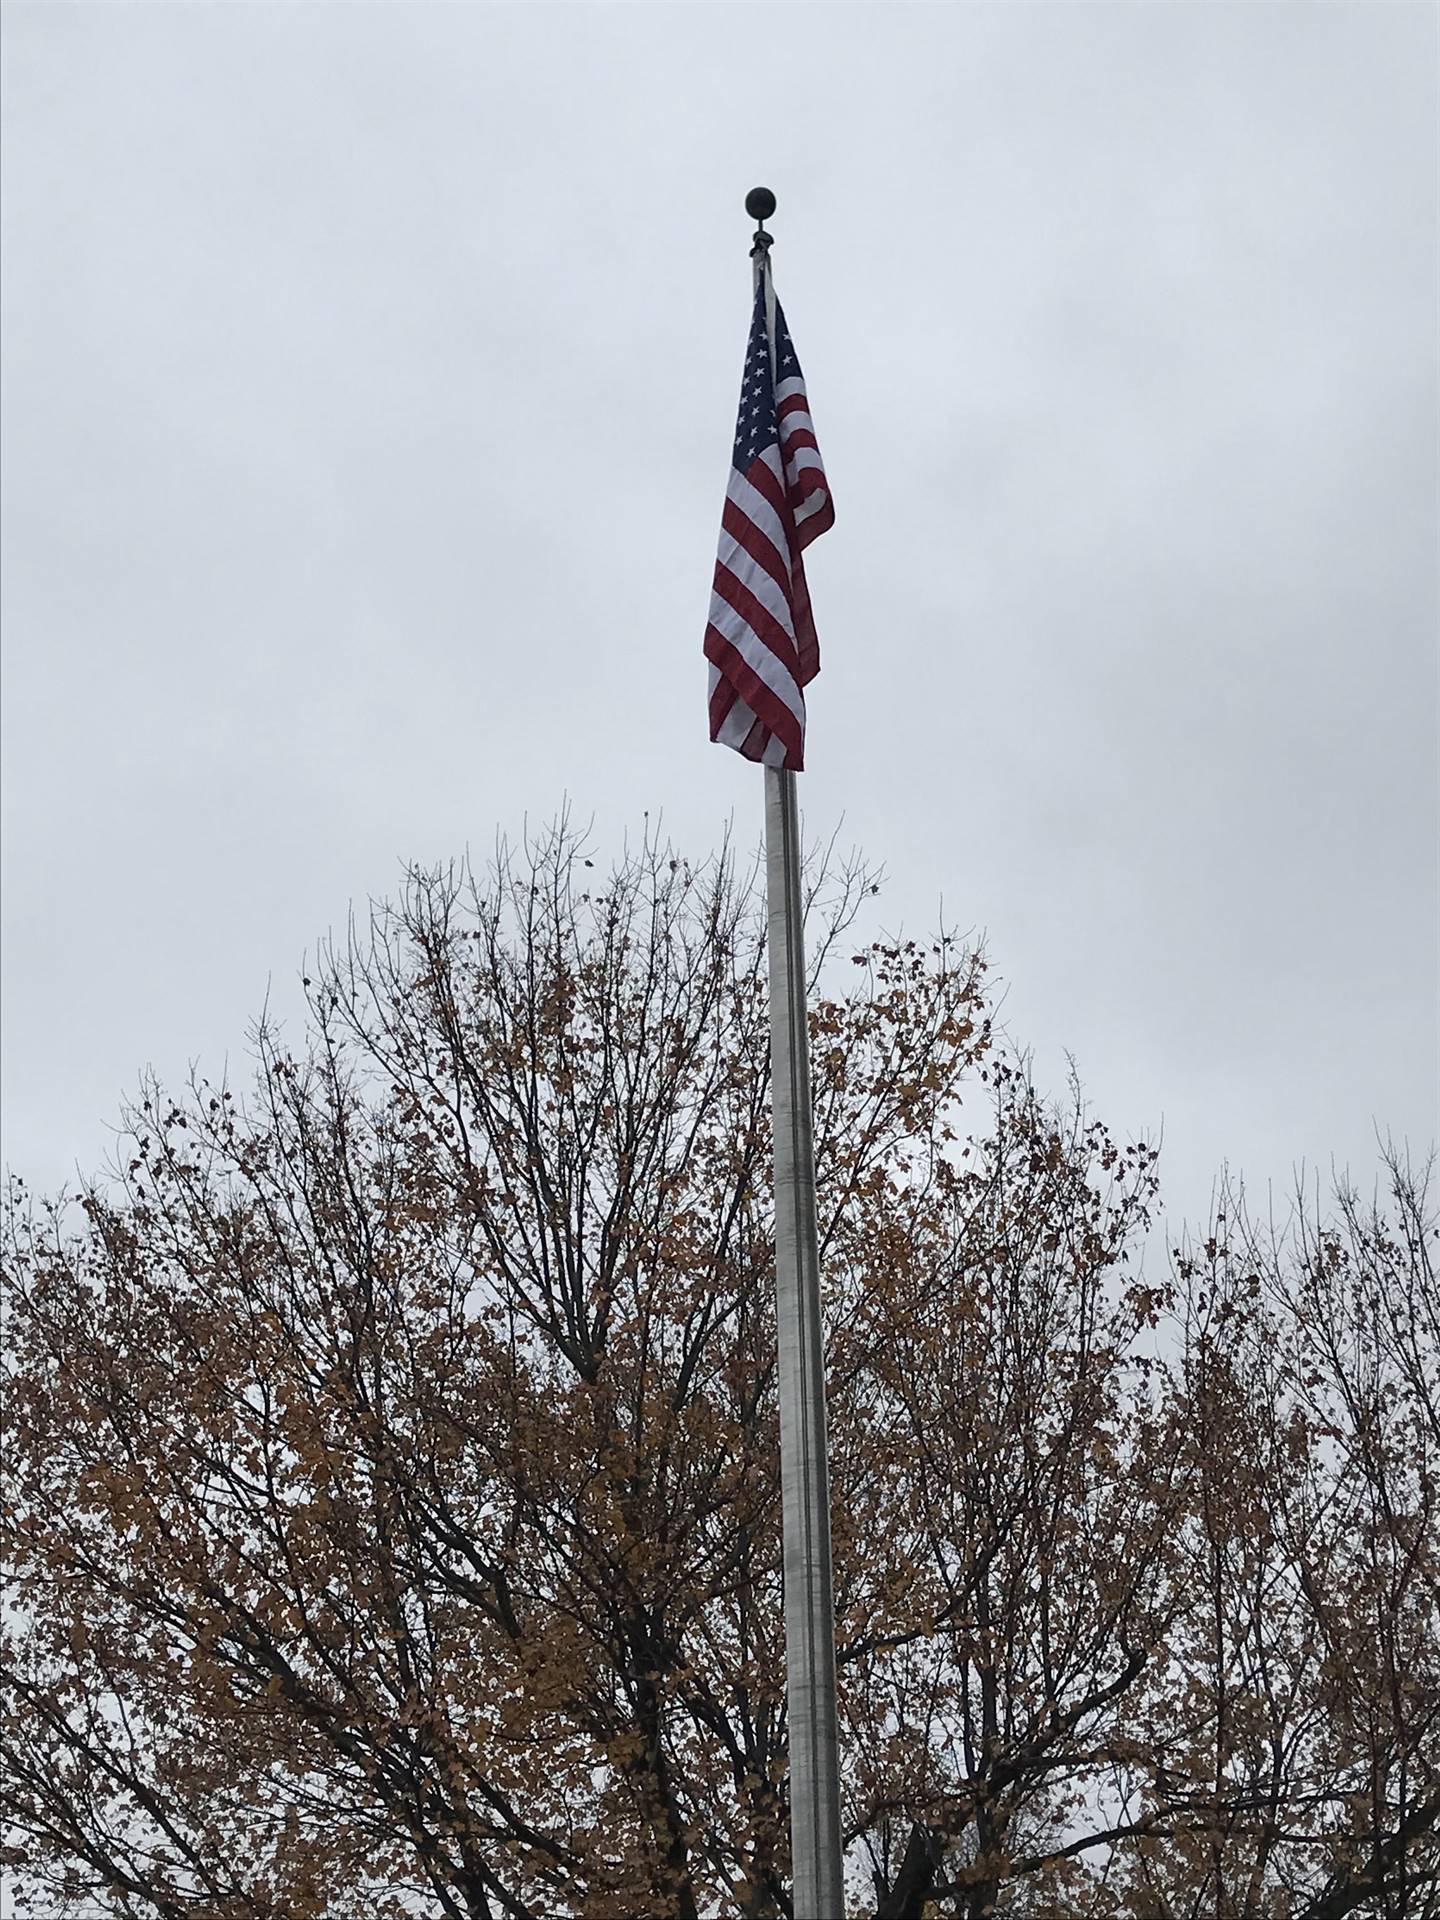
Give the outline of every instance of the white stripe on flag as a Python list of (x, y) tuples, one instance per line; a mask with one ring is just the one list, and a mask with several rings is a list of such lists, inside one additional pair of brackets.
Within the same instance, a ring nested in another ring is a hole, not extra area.
[(773, 694), (798, 717), (803, 715), (803, 697), (797, 684), (780, 659), (728, 603), (718, 604), (712, 609), (711, 622), (724, 639), (729, 642)]
[[(729, 498), (737, 507), (775, 547), (783, 564), (788, 567), (791, 561), (788, 532), (779, 516), (769, 502), (744, 475), (733, 471), (727, 492)], [(778, 484), (783, 484), (777, 455), (773, 468)]]
[(763, 566), (727, 532), (723, 531), (718, 544), (717, 557), (720, 564), (754, 596), (772, 617), (789, 639), (795, 639), (793, 610), (789, 598), (770, 572)]

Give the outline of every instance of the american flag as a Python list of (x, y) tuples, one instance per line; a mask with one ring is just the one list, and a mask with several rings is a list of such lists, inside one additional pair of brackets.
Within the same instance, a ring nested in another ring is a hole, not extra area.
[(801, 555), (805, 547), (833, 524), (834, 510), (813, 429), (801, 369), (779, 304), (774, 305), (775, 362), (773, 376), (766, 320), (768, 269), (757, 286), (704, 648), (710, 667), (710, 737), (763, 764), (799, 771), (803, 767), (805, 708), (803, 688), (819, 671), (819, 652)]

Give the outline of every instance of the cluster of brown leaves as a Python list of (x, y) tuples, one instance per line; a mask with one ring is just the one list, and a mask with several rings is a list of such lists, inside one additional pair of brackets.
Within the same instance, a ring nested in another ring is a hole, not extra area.
[[(9, 1395), (1, 1815), (23, 1898), (44, 1908), (214, 1920), (441, 1914), (467, 1920), (775, 1920), (789, 1913), (763, 913), (726, 856), (698, 870), (649, 845), (601, 882), (565, 828), (484, 878), (428, 874), (315, 969), (305, 1050), (261, 1029), (254, 1090), (147, 1088), (129, 1118), (128, 1158), (77, 1202), (11, 1200), (5, 1254)], [(1228, 1199), (1206, 1244), (1147, 1281), (1138, 1257), (1155, 1189), (1153, 1148), (1118, 1146), (1079, 1101), (1048, 1108), (992, 1036), (978, 956), (950, 942), (871, 944), (830, 984), (869, 877), (849, 869), (812, 886), (812, 1060), (828, 1356), (845, 1811), (857, 1913), (1309, 1920), (1438, 1912), (1440, 1318), (1421, 1183), (1397, 1168), (1388, 1222), (1343, 1193), (1334, 1222), (1263, 1238)]]

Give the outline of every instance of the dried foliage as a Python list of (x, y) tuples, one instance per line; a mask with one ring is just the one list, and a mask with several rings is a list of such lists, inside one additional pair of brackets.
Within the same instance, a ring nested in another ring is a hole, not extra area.
[[(443, 1915), (470, 1920), (779, 1920), (789, 1909), (763, 912), (728, 856), (697, 870), (650, 843), (603, 880), (565, 827), (485, 875), (414, 874), (403, 900), (315, 966), (305, 1048), (260, 1028), (253, 1088), (144, 1089), (113, 1178), (47, 1205), (12, 1191), (5, 1245), (8, 1375), (3, 1821), (23, 1913), (105, 1911), (175, 1920)], [(991, 1032), (978, 956), (945, 940), (842, 951), (870, 877), (857, 868), (815, 877), (809, 905), (817, 1156), (830, 1385), (845, 1811), (856, 1915), (1285, 1920), (1440, 1914), (1440, 1551), (1440, 1314), (1422, 1180), (1396, 1161), (1379, 1211), (1350, 1194), (1262, 1234), (1229, 1194), (1206, 1241), (1147, 1280), (1139, 1255), (1155, 1192), (1153, 1148), (1118, 1145), (1079, 1100), (1048, 1107)]]

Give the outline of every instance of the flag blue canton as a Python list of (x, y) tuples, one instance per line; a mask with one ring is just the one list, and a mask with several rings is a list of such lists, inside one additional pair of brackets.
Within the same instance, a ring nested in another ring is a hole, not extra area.
[[(757, 289), (741, 391), (733, 456), (734, 468), (745, 474), (758, 456), (769, 447), (778, 445), (780, 437), (766, 328), (765, 292), (763, 283)], [(780, 380), (804, 378), (778, 302), (775, 311), (776, 357)]]

